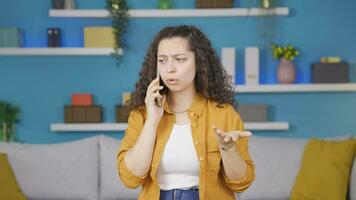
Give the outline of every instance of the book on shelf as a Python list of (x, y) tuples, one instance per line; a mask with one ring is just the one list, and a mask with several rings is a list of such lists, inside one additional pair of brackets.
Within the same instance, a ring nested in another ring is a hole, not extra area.
[(60, 47), (61, 45), (61, 30), (58, 28), (48, 28), (47, 31), (47, 46), (50, 47)]

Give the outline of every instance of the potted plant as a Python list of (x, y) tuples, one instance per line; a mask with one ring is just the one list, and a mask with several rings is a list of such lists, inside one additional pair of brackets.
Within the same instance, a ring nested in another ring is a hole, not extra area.
[(273, 43), (272, 47), (273, 51), (273, 55), (275, 59), (280, 60), (279, 64), (277, 68), (277, 78), (279, 83), (282, 83), (289, 84), (294, 82), (296, 78), (296, 70), (293, 61), (295, 57), (299, 55), (299, 51), (292, 45), (290, 44), (286, 46), (281, 46)]
[(0, 101), (0, 136), (1, 136), (0, 140), (5, 141), (3, 142), (12, 141), (16, 141), (16, 131), (15, 126), (16, 128), (16, 123), (19, 122), (19, 118), (20, 110), (19, 106), (13, 105), (11, 103), (4, 101)]
[(172, 8), (172, 4), (171, 0), (158, 0), (158, 8), (161, 9), (170, 9)]
[(116, 58), (117, 62), (117, 65), (120, 65), (123, 57), (120, 48), (123, 50), (123, 49), (127, 49), (127, 45), (124, 37), (126, 32), (127, 32), (128, 22), (128, 7), (126, 1), (127, 0), (107, 0), (106, 3), (106, 8), (109, 12), (112, 19), (112, 26), (114, 33), (115, 44), (114, 45), (114, 52), (112, 55)]

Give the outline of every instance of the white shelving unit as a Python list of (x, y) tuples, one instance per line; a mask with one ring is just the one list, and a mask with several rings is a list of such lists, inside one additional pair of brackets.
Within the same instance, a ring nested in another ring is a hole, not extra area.
[[(113, 48), (74, 48), (64, 47), (56, 48), (58, 47), (54, 48), (0, 48), (0, 55), (5, 56), (51, 56), (55, 55), (62, 56), (92, 56), (90, 55), (97, 56), (105, 56), (109, 55), (114, 52)], [(122, 53), (122, 50), (120, 50), (120, 53)]]
[[(172, 17), (233, 17), (256, 16), (281, 15), (283, 16), (289, 15), (289, 7), (278, 7), (276, 8), (265, 9), (261, 8), (238, 8), (216, 9), (169, 9), (165, 10), (155, 9), (133, 9), (128, 12), (130, 17), (135, 18), (156, 18), (165, 17), (163, 18)], [(62, 10), (52, 9), (48, 12), (50, 17), (68, 17), (91, 18), (105, 18), (109, 17), (109, 12), (104, 9), (88, 9), (66, 10)]]
[(327, 83), (323, 84), (264, 84), (251, 86), (243, 85), (236, 85), (235, 90), (235, 92), (240, 93), (280, 93), (303, 92), (356, 92), (356, 83)]
[[(277, 16), (288, 16), (290, 12), (289, 7), (280, 7), (269, 9), (255, 8), (240, 8), (218, 9), (171, 9), (167, 10), (149, 9), (135, 9), (129, 10), (129, 16), (132, 18), (176, 18), (199, 17), (253, 17), (274, 15)], [(341, 83), (339, 84), (278, 84), (249, 86), (245, 85), (237, 85), (234, 92), (243, 93), (270, 93), (311, 92), (356, 92), (356, 83)], [(122, 131), (127, 128), (127, 123), (108, 123), (86, 124), (71, 124), (55, 123), (50, 125), (51, 131), (62, 132), (83, 132), (98, 131), (111, 132)], [(66, 10), (52, 10), (49, 10), (49, 17), (72, 18), (107, 18), (111, 16), (108, 11), (104, 9), (88, 9)], [(289, 130), (289, 122), (245, 122), (244, 125), (247, 130), (256, 131), (264, 130), (279, 131), (284, 131)], [(112, 51), (112, 49), (102, 50), (100, 55), (109, 55)], [(82, 51), (74, 51), (78, 53), (68, 52), (64, 55), (84, 55), (77, 52), (85, 53)], [(11, 51), (2, 51), (0, 48), (0, 55), (4, 55), (4, 53), (8, 53)], [(34, 54), (37, 55), (48, 55), (44, 49), (43, 54)], [(85, 54), (89, 56), (94, 54)], [(56, 55), (61, 55), (57, 53)]]
[[(122, 131), (126, 129), (127, 127), (127, 123), (104, 123), (82, 124), (67, 124), (61, 123), (63, 124), (56, 123), (58, 124), (51, 124), (50, 127), (51, 131), (60, 132), (70, 132), (101, 131), (109, 132)], [(252, 123), (246, 122), (244, 123), (245, 129), (253, 131), (254, 130), (289, 130), (289, 123), (287, 122), (254, 122)]]

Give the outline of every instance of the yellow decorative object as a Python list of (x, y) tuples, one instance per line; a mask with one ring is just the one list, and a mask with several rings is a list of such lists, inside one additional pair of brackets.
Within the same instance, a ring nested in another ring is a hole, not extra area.
[(301, 167), (298, 174), (291, 193), (291, 200), (308, 199), (320, 199), (327, 200), (346, 199), (351, 169), (356, 149), (356, 140), (352, 139), (341, 141), (327, 141), (315, 139), (311, 139), (305, 147)]
[(131, 93), (129, 92), (125, 92), (123, 93), (122, 94), (122, 104), (125, 105), (126, 105), (127, 101), (130, 99)]
[(334, 57), (321, 57), (320, 60), (322, 63), (339, 63), (341, 62), (341, 58), (340, 57), (336, 57), (336, 56)]
[(262, 8), (267, 8), (265, 9), (271, 8), (271, 2), (270, 1), (272, 0), (261, 0), (261, 4)]
[(0, 199), (9, 200), (25, 200), (27, 199), (21, 191), (20, 187), (17, 183), (15, 176), (9, 163), (6, 154), (0, 153)]
[(114, 39), (113, 28), (111, 27), (85, 27), (84, 30), (84, 46), (87, 47), (106, 47), (113, 48), (115, 43)]

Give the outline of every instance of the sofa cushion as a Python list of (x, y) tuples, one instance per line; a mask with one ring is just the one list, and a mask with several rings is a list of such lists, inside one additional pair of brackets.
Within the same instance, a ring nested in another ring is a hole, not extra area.
[(17, 182), (11, 166), (8, 161), (7, 156), (6, 154), (0, 153), (0, 199), (22, 200), (26, 200), (26, 198), (21, 191), (21, 190)]
[(141, 188), (134, 189), (130, 189), (124, 186), (120, 179), (118, 175), (117, 166), (117, 162), (116, 164), (118, 150), (121, 143), (121, 140), (106, 136), (102, 135), (99, 137), (100, 155), (100, 184), (99, 195), (101, 200), (107, 200), (120, 199), (131, 200), (137, 199), (139, 193)]
[(316, 139), (311, 139), (306, 146), (303, 155), (301, 167), (291, 193), (291, 199), (346, 199), (351, 169), (355, 152), (356, 140), (350, 139), (342, 141), (328, 141)]
[(266, 137), (252, 136), (249, 141), (249, 149), (251, 157), (255, 164), (256, 177), (254, 182), (247, 190), (240, 194), (240, 200), (250, 199), (248, 200), (257, 199), (272, 200), (284, 199), (288, 199), (294, 182), (299, 169), (304, 147), (307, 141), (304, 139), (292, 139), (272, 137)]
[[(255, 164), (255, 169), (256, 175), (255, 180), (251, 186), (245, 191), (238, 195), (240, 200), (252, 200), (259, 199), (270, 200), (289, 199), (291, 190), (295, 181), (295, 179), (299, 170), (304, 148), (308, 140), (309, 139), (305, 139), (270, 137), (254, 136), (249, 139), (249, 150), (251, 157)], [(326, 139), (330, 140), (340, 140), (352, 137), (346, 134)]]
[(93, 200), (98, 198), (98, 137), (69, 142), (53, 144), (30, 144), (8, 143), (0, 143), (0, 152), (4, 152), (8, 154), (9, 161), (12, 166), (18, 182), (24, 193), (30, 199), (84, 199)]

